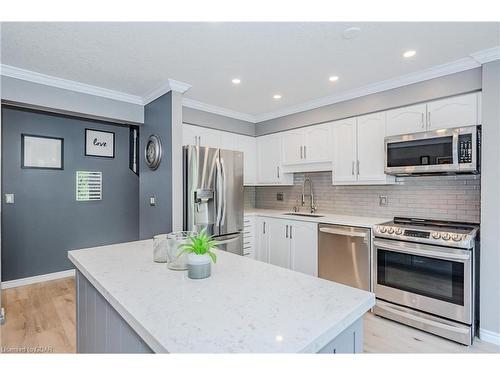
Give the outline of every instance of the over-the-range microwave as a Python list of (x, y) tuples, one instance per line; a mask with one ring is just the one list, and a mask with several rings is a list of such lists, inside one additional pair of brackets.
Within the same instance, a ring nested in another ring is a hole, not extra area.
[(385, 174), (401, 176), (416, 175), (439, 174), (480, 173), (481, 126), (473, 126), (445, 129), (409, 134), (385, 137)]

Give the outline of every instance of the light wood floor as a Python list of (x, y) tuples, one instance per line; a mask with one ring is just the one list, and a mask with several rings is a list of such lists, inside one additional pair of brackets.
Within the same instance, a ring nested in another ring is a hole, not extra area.
[[(10, 289), (2, 291), (7, 320), (0, 330), (0, 348), (5, 352), (10, 348), (39, 348), (48, 352), (63, 353), (74, 353), (76, 349), (75, 304), (74, 278), (68, 278)], [(365, 336), (364, 351), (368, 353), (500, 353), (500, 347), (478, 340), (470, 348), (368, 313), (365, 316)]]

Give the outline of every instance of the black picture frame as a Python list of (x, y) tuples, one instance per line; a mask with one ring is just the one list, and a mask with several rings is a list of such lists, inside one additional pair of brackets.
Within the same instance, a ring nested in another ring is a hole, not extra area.
[[(115, 132), (109, 131), (100, 130), (100, 129), (85, 128), (84, 137), (84, 155), (90, 157), (106, 158), (110, 159), (114, 159), (115, 157), (115, 147), (116, 149), (115, 142)], [(91, 154), (88, 152), (87, 145), (87, 132), (90, 131), (101, 133), (105, 133), (112, 134), (113, 143), (112, 156), (101, 155)]]
[[(21, 169), (32, 169), (53, 170), (64, 170), (64, 138), (32, 134), (22, 133), (21, 136)], [(61, 167), (49, 167), (27, 166), (25, 164), (25, 160), (24, 156), (25, 152), (25, 137), (37, 138), (50, 139), (59, 140), (61, 147)]]

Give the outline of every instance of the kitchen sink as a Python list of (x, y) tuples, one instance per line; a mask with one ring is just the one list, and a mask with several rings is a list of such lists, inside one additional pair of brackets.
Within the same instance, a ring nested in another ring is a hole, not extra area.
[(294, 212), (290, 213), (285, 213), (284, 215), (296, 216), (311, 217), (317, 218), (322, 217), (324, 217), (324, 215), (321, 215), (309, 213), (303, 213)]

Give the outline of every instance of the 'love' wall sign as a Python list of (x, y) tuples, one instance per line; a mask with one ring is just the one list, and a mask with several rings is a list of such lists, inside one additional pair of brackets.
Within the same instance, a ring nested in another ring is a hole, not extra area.
[(115, 151), (114, 142), (115, 135), (114, 132), (110, 132), (90, 129), (85, 129), (85, 156), (94, 156), (101, 157), (114, 158)]

